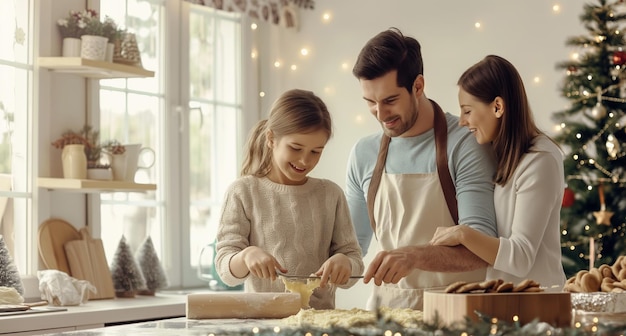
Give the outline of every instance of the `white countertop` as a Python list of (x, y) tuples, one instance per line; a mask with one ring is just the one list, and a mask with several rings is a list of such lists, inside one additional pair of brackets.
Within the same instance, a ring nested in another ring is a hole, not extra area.
[(120, 298), (101, 300), (91, 300), (81, 306), (66, 306), (67, 311), (14, 315), (0, 317), (0, 334), (32, 334), (70, 330), (77, 330), (102, 327), (113, 324), (140, 321), (163, 319), (186, 316), (186, 294), (168, 294), (158, 293), (154, 296), (137, 296), (133, 298)]

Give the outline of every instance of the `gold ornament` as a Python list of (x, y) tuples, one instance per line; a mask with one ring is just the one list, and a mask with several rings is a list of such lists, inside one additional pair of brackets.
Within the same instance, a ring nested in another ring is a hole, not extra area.
[(595, 216), (597, 224), (600, 225), (605, 225), (609, 226), (611, 225), (610, 220), (614, 212), (606, 211), (606, 207), (603, 189), (603, 185), (601, 182), (598, 187), (599, 197), (601, 206), (600, 211), (597, 211), (593, 212), (594, 217)]
[(600, 225), (605, 225), (609, 226), (611, 225), (610, 221), (612, 216), (615, 213), (609, 211), (603, 210), (599, 210), (601, 211), (597, 211), (593, 212), (593, 214), (596, 219), (597, 224)]

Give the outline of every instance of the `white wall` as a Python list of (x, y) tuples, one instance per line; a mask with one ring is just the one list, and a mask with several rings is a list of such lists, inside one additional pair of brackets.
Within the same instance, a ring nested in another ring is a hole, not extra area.
[[(568, 59), (573, 50), (565, 46), (565, 40), (569, 37), (587, 33), (579, 20), (585, 0), (550, 1), (538, 0), (519, 1), (487, 0), (457, 1), (413, 0), (316, 0), (316, 10), (300, 10), (300, 31), (287, 30), (261, 26), (271, 36), (260, 50), (259, 61), (264, 63), (261, 89), (267, 93), (262, 102), (264, 116), (267, 112), (267, 107), (282, 92), (291, 88), (309, 89), (319, 94), (327, 104), (333, 116), (335, 133), (313, 175), (328, 178), (343, 186), (348, 153), (353, 143), (362, 136), (379, 130), (379, 126), (367, 111), (357, 80), (350, 74), (354, 60), (367, 40), (379, 32), (393, 26), (420, 40), (425, 66), (426, 95), (440, 104), (444, 110), (458, 115), (456, 81), (463, 71), (486, 55), (492, 53), (505, 57), (515, 65), (523, 77), (535, 116), (541, 128), (552, 134), (554, 125), (550, 118), (551, 114), (567, 107), (567, 101), (560, 97), (558, 87), (566, 74), (555, 68), (557, 63)], [(348, 290), (338, 290), (337, 308), (364, 307), (371, 285), (360, 284)], [(331, 14), (331, 20), (326, 24), (321, 16), (327, 12)], [(376, 251), (371, 250), (365, 261), (367, 265)], [(301, 48), (308, 48), (309, 56), (300, 55)], [(274, 60), (281, 60), (281, 68), (273, 67)], [(560, 12), (553, 12), (553, 5), (560, 5)], [(480, 30), (474, 27), (475, 22), (482, 22)], [(291, 64), (298, 65), (295, 71), (290, 69)], [(540, 82), (533, 82), (536, 76)]]

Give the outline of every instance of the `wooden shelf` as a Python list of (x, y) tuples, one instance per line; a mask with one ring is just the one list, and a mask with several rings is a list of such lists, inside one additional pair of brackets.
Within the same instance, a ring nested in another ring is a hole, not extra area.
[(155, 184), (140, 184), (132, 182), (124, 181), (89, 180), (74, 179), (56, 178), (40, 177), (38, 180), (38, 187), (57, 190), (71, 191), (85, 193), (121, 192), (144, 192), (157, 189)]
[(117, 63), (85, 59), (78, 57), (38, 57), (38, 67), (46, 68), (57, 72), (74, 74), (85, 77), (97, 79), (128, 78), (154, 77), (154, 71), (150, 71), (143, 68)]

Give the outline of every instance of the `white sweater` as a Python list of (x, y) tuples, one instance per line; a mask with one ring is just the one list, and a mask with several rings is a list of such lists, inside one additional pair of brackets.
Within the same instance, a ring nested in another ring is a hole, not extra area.
[[(342, 189), (330, 180), (310, 178), (302, 185), (287, 185), (275, 183), (268, 179), (249, 176), (238, 178), (227, 190), (217, 236), (216, 268), (223, 282), (233, 287), (245, 282), (245, 292), (284, 292), (285, 288), (281, 280), (260, 279), (252, 275), (242, 278), (237, 278), (230, 273), (229, 262), (233, 256), (249, 246), (258, 246), (276, 258), (279, 263), (288, 270), (289, 274), (308, 275), (317, 271), (330, 256), (341, 253), (350, 258), (353, 275), (361, 275), (364, 269), (361, 252), (351, 220), (346, 200)], [(316, 289), (310, 301), (311, 308), (328, 309), (335, 307), (335, 286), (328, 286), (324, 289), (320, 288)], [(356, 281), (350, 281), (344, 288), (352, 286)]]
[(564, 189), (564, 173), (562, 151), (548, 138), (542, 135), (535, 138), (529, 153), (525, 154), (510, 180), (504, 186), (496, 185), (494, 192), (494, 201), (500, 245), (494, 265), (487, 270), (487, 280), (500, 278), (517, 283), (524, 279), (532, 279), (547, 287), (557, 286), (562, 288), (566, 280), (561, 261), (560, 220), (560, 212)]

